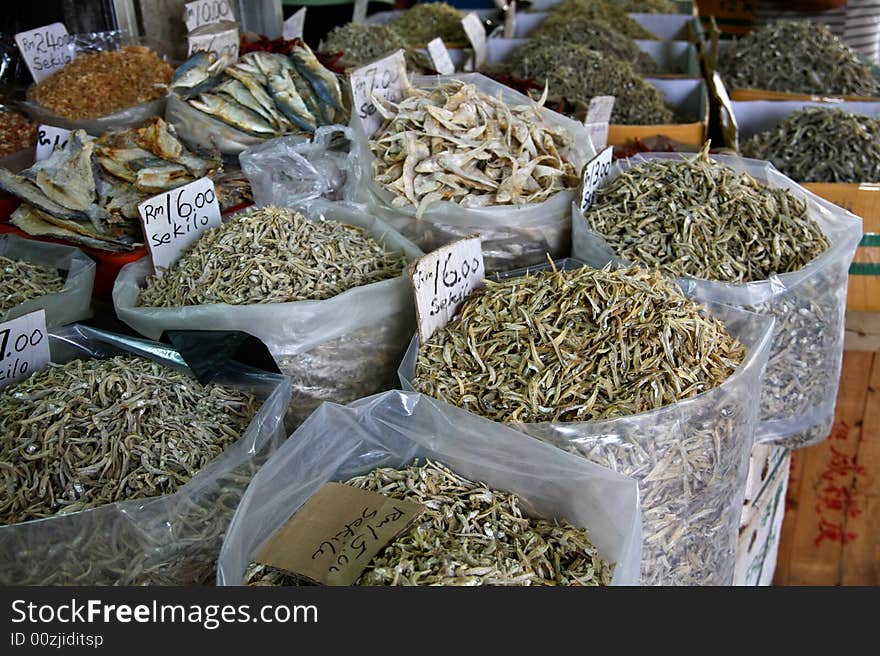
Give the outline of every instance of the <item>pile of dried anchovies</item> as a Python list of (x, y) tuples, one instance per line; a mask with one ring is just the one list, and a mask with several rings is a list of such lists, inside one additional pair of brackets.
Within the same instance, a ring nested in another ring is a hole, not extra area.
[(673, 0), (612, 0), (614, 4), (618, 6), (626, 12), (639, 13), (669, 13), (673, 14), (679, 12)]
[(407, 47), (406, 41), (393, 29), (387, 25), (352, 22), (335, 27), (320, 42), (319, 51), (333, 53), (342, 52), (343, 56), (340, 61), (345, 68), (359, 67), (394, 51)]
[(92, 508), (112, 502), (171, 494), (191, 479), (197, 472), (239, 439), (257, 411), (258, 401), (250, 394), (218, 385), (203, 386), (192, 378), (148, 359), (118, 356), (111, 359), (74, 360), (63, 365), (53, 364), (22, 382), (0, 390), (0, 463), (8, 493), (0, 501), (0, 526)]
[(578, 173), (567, 154), (572, 138), (562, 129), (553, 127), (546, 123), (536, 105), (511, 105), (478, 90), (476, 86), (458, 81), (449, 81), (427, 89), (412, 88), (399, 104), (376, 102), (377, 109), (387, 119), (370, 141), (370, 148), (375, 157), (374, 168), (375, 181), (394, 193), (393, 206), (417, 206), (419, 216), (435, 201), (451, 201), (467, 207), (540, 203), (556, 193), (578, 186)]
[(868, 64), (863, 62), (825, 26), (817, 23), (780, 21), (759, 28), (743, 38), (719, 57), (718, 68), (728, 85), (734, 88), (750, 88), (797, 93), (836, 94), (859, 96), (880, 96), (880, 82)]
[(140, 305), (151, 307), (172, 307), (213, 303), (225, 303), (238, 305), (327, 299), (353, 288), (398, 276), (407, 264), (403, 254), (388, 251), (362, 228), (326, 220), (310, 221), (293, 210), (269, 206), (238, 215), (219, 226), (208, 230), (162, 277), (150, 276), (139, 298)]
[(602, 20), (618, 31), (634, 39), (656, 39), (656, 37), (645, 29), (637, 22), (627, 15), (627, 10), (605, 0), (564, 0), (552, 8), (548, 17), (542, 25), (549, 27), (557, 23), (562, 24), (576, 18), (587, 18), (591, 20)]
[(530, 41), (516, 50), (511, 60), (511, 72), (519, 79), (533, 79), (542, 85), (546, 82), (551, 95), (586, 106), (593, 96), (611, 95), (616, 97), (611, 119), (613, 123), (629, 125), (646, 125), (667, 124), (676, 122), (674, 114), (665, 104), (662, 94), (654, 87), (638, 75), (629, 63), (593, 50), (588, 47), (565, 42), (541, 40)]
[(441, 2), (418, 3), (405, 11), (402, 15), (391, 22), (390, 27), (412, 47), (424, 47), (428, 42), (437, 37), (441, 37), (448, 46), (464, 47), (469, 43), (461, 23), (464, 13), (448, 4)]
[(462, 304), (455, 318), (420, 346), (413, 386), (418, 391), (500, 422), (578, 422), (627, 416), (655, 409), (715, 388), (731, 376), (746, 354), (744, 347), (727, 333), (720, 321), (703, 316), (702, 307), (686, 298), (678, 287), (660, 274), (635, 267), (615, 271), (585, 267), (572, 271), (539, 272), (498, 282), (488, 281)]
[(741, 145), (742, 154), (747, 157), (771, 161), (781, 172), (798, 182), (827, 182), (856, 183), (880, 181), (880, 120), (828, 107), (808, 107), (792, 113), (771, 130), (755, 135)]
[(737, 283), (765, 280), (772, 276), (801, 269), (827, 249), (829, 243), (821, 228), (808, 213), (806, 203), (782, 188), (771, 187), (710, 158), (705, 146), (701, 153), (689, 159), (640, 161), (600, 188), (586, 216), (587, 223), (607, 241), (617, 256), (658, 269), (668, 275)]
[[(491, 489), (483, 483), (475, 483), (458, 475), (440, 463), (429, 461), (424, 466), (414, 464), (403, 469), (378, 468), (366, 475), (350, 479), (347, 484), (398, 499), (405, 499), (426, 505), (427, 509), (413, 527), (390, 543), (373, 559), (357, 581), (356, 585), (453, 585), (466, 586), (489, 585), (609, 585), (614, 566), (603, 560), (589, 539), (588, 532), (569, 523), (524, 517), (516, 495)], [(245, 585), (298, 585), (297, 579), (281, 570), (252, 563), (244, 575)]]
[(22, 303), (47, 294), (62, 291), (65, 282), (56, 269), (20, 260), (11, 259), (0, 255), (0, 312), (4, 312)]

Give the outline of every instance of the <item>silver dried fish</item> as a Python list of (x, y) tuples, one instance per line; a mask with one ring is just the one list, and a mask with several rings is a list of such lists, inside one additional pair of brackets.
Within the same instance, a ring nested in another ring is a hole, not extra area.
[(12, 259), (0, 255), (0, 314), (25, 302), (44, 295), (61, 291), (64, 287), (65, 281), (55, 269), (25, 261)]

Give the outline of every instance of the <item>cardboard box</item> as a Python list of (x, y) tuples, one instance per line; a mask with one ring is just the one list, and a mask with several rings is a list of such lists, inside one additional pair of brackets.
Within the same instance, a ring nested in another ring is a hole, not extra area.
[(646, 78), (646, 80), (662, 93), (667, 104), (673, 108), (697, 119), (693, 122), (684, 124), (646, 125), (609, 125), (608, 145), (623, 145), (636, 138), (643, 139), (662, 135), (683, 143), (699, 147), (705, 142), (708, 126), (709, 106), (708, 95), (705, 82), (701, 79)]
[[(823, 198), (848, 210), (862, 218), (864, 235), (855, 255), (848, 282), (847, 309), (851, 311), (880, 312), (880, 181), (864, 183), (803, 183), (804, 187)], [(757, 133), (771, 129), (793, 112), (804, 107), (828, 105), (822, 102), (804, 101), (732, 101), (729, 106), (736, 124), (735, 141), (727, 145), (737, 148), (746, 139)], [(880, 102), (835, 102), (834, 107), (849, 112), (880, 118)]]
[(708, 28), (710, 17), (714, 17), (717, 26), (721, 34), (741, 36), (751, 32), (753, 21), (753, 2), (749, 0), (695, 0), (694, 5), (704, 27)]

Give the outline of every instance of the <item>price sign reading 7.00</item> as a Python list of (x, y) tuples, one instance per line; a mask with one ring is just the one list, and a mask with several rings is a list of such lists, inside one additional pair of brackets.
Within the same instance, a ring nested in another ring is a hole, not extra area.
[(373, 99), (374, 95), (394, 103), (399, 102), (403, 97), (405, 89), (408, 85), (404, 55), (402, 49), (373, 63), (355, 70), (350, 75), (355, 111), (361, 121), (367, 136), (372, 136), (382, 123), (382, 116), (377, 112)]
[(45, 318), (45, 311), (41, 309), (0, 324), (0, 388), (20, 381), (46, 366), (50, 358)]

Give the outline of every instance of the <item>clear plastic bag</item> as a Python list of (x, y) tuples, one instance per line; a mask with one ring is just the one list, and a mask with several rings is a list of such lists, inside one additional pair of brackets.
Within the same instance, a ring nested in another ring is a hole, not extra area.
[(61, 291), (44, 295), (26, 302), (0, 313), (0, 323), (41, 309), (45, 310), (47, 327), (56, 327), (91, 318), (91, 298), (96, 269), (94, 261), (77, 248), (69, 246), (25, 239), (12, 234), (0, 235), (0, 255), (15, 260), (25, 261), (66, 272), (65, 285)]
[[(373, 181), (374, 157), (369, 148), (368, 140), (359, 121), (353, 117), (352, 122), (361, 173), (358, 200), (370, 203), (383, 218), (427, 253), (447, 243), (477, 233), (481, 235), (486, 271), (505, 271), (544, 261), (548, 253), (555, 257), (568, 255), (571, 236), (569, 210), (576, 190), (560, 192), (541, 203), (522, 205), (508, 205), (480, 208), (466, 208), (446, 200), (431, 205), (418, 220), (415, 207), (399, 208), (391, 206), (392, 194)], [(412, 86), (427, 88), (453, 79), (476, 85), (480, 91), (496, 97), (500, 93), (503, 100), (509, 104), (532, 104), (530, 98), (480, 74), (474, 73), (449, 76), (413, 76)], [(573, 142), (568, 155), (578, 171), (596, 154), (591, 141), (582, 124), (542, 107), (541, 113), (548, 124), (563, 128), (572, 136)]]
[(420, 394), (391, 391), (354, 402), (345, 407), (326, 402), (316, 410), (255, 477), (238, 508), (226, 536), (218, 562), (218, 585), (240, 585), (246, 568), (266, 540), (327, 481), (344, 481), (379, 467), (404, 467), (416, 459), (433, 459), (446, 465), (462, 476), (520, 496), (525, 513), (536, 517), (564, 519), (589, 531), (590, 538), (604, 558), (616, 563), (612, 585), (638, 584), (641, 538), (637, 487), (631, 479), (544, 445), (507, 427), (448, 406)]
[[(773, 345), (762, 392), (761, 417), (756, 439), (794, 448), (817, 443), (827, 438), (832, 424), (842, 362), (848, 271), (862, 234), (860, 218), (810, 192), (782, 174), (768, 162), (729, 156), (711, 156), (716, 160), (771, 186), (784, 188), (807, 202), (809, 214), (818, 222), (831, 244), (828, 250), (799, 271), (779, 275), (763, 281), (737, 284), (682, 278), (678, 281), (685, 293), (702, 301), (722, 303), (776, 317)], [(610, 261), (618, 261), (602, 236), (591, 231), (576, 206), (572, 206), (574, 256), (593, 266), (601, 266)], [(674, 154), (647, 154), (616, 162), (608, 176), (609, 181), (626, 168), (651, 159), (678, 160), (683, 156)]]
[[(323, 401), (330, 400), (345, 403), (394, 386), (396, 365), (404, 349), (403, 344), (415, 325), (411, 285), (406, 275), (355, 288), (327, 300), (245, 305), (216, 304), (173, 308), (147, 308), (137, 306), (142, 283), (152, 271), (150, 259), (144, 258), (123, 267), (114, 284), (113, 301), (118, 317), (141, 334), (157, 339), (165, 329), (227, 329), (248, 332), (264, 342), (281, 370), (293, 379), (293, 393), (290, 419), (298, 425)], [(422, 252), (380, 220), (370, 215), (366, 207), (352, 204), (314, 201), (296, 208), (314, 220), (327, 219), (364, 227), (381, 243), (412, 258), (420, 257)]]
[(343, 140), (350, 142), (353, 136), (351, 128), (340, 126), (325, 126), (317, 129), (312, 141), (294, 136), (273, 139), (261, 145), (249, 148), (239, 155), (240, 166), (250, 181), (255, 203), (260, 206), (272, 205), (288, 207), (307, 199), (321, 198), (333, 201), (352, 199), (357, 182), (358, 170), (353, 153), (348, 152), (347, 146), (341, 151), (335, 142)]
[[(0, 527), (0, 584), (5, 585), (180, 585), (209, 583), (213, 578), (217, 555), (226, 529), (243, 492), (259, 467), (286, 439), (282, 421), (290, 394), (289, 379), (229, 362), (213, 382), (248, 390), (263, 401), (260, 409), (240, 439), (172, 495), (112, 503), (94, 509)], [(50, 332), (50, 343), (53, 363), (77, 358), (108, 357), (122, 353), (136, 354), (189, 373), (178, 353), (166, 345), (111, 334), (77, 325)]]
[[(768, 356), (773, 319), (713, 303), (708, 309), (748, 350), (747, 358), (720, 387), (671, 405), (636, 415), (603, 421), (556, 423), (510, 423), (510, 427), (639, 481), (644, 542), (643, 547), (641, 582), (648, 585), (730, 585), (733, 579), (737, 538), (749, 457), (757, 421), (758, 397), (752, 393), (760, 384)], [(411, 391), (419, 345), (417, 335), (412, 341), (398, 371), (404, 391)], [(446, 412), (462, 412), (452, 406), (436, 401)]]

